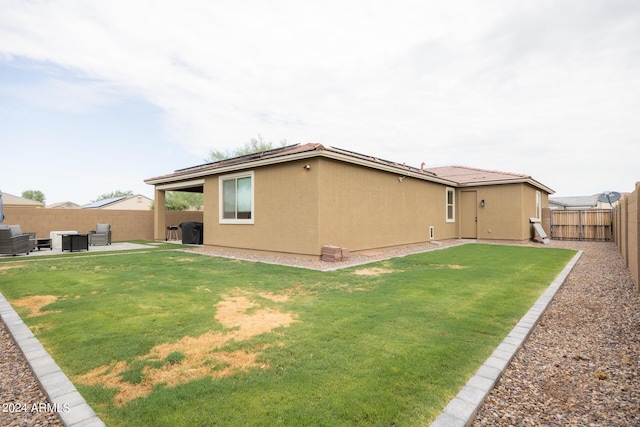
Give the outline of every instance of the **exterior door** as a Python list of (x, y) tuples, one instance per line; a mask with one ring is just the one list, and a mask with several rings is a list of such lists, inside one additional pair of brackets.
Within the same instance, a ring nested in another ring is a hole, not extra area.
[(461, 238), (468, 238), (477, 239), (477, 191), (461, 191), (460, 194), (460, 216)]

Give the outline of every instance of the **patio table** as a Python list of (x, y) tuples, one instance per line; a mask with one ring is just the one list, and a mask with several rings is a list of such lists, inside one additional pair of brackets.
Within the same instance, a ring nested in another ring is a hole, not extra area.
[(48, 248), (53, 251), (52, 239), (50, 238), (36, 238), (35, 241), (35, 246), (40, 252), (40, 249), (44, 248)]
[(78, 232), (76, 231), (69, 230), (65, 230), (63, 231), (51, 231), (50, 233), (50, 237), (52, 241), (52, 248), (55, 249), (61, 249), (62, 247), (62, 235), (70, 234), (74, 234)]
[(62, 251), (69, 250), (70, 252), (84, 250), (89, 250), (88, 238), (89, 234), (79, 234), (62, 234)]

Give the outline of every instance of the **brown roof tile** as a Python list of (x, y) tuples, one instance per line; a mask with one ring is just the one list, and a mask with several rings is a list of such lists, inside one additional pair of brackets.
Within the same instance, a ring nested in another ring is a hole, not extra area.
[(315, 152), (323, 152), (325, 156), (356, 163), (397, 173), (405, 174), (452, 185), (461, 185), (486, 184), (525, 181), (552, 193), (553, 191), (534, 180), (528, 175), (458, 166), (452, 166), (428, 168), (418, 168), (335, 147), (327, 147), (317, 143), (307, 143), (288, 146), (204, 164), (192, 167), (177, 170), (173, 173), (146, 179), (146, 183), (155, 184), (185, 180), (196, 177), (200, 177), (210, 174), (214, 174), (219, 170), (225, 171), (239, 169), (245, 165), (268, 164), (272, 162), (279, 162), (278, 158), (300, 154)]
[(466, 184), (483, 182), (500, 181), (519, 179), (530, 179), (531, 177), (527, 175), (498, 171), (487, 170), (460, 166), (447, 166), (443, 167), (426, 168), (427, 170), (436, 174), (437, 176), (454, 181), (461, 184)]

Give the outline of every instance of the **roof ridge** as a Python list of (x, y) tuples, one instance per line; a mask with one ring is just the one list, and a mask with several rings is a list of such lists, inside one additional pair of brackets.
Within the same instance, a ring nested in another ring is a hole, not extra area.
[(262, 158), (276, 155), (280, 153), (287, 154), (287, 152), (296, 149), (302, 149), (306, 147), (315, 150), (324, 150), (325, 148), (322, 144), (316, 143), (307, 143), (303, 144), (297, 143), (295, 144), (274, 148), (267, 150), (245, 154), (240, 156), (232, 157), (189, 167), (174, 170), (174, 173), (183, 172), (200, 169), (204, 169), (216, 165), (223, 165), (227, 164), (231, 165), (244, 163), (253, 160), (258, 160)]
[(428, 170), (428, 168), (420, 168), (406, 165), (406, 163), (401, 164), (397, 162), (389, 160), (381, 159), (377, 157), (360, 153), (354, 151), (348, 150), (333, 146), (329, 147), (334, 151), (348, 155), (352, 157), (355, 157), (385, 165), (404, 169), (412, 172), (425, 174), (433, 176), (437, 176), (436, 174)]

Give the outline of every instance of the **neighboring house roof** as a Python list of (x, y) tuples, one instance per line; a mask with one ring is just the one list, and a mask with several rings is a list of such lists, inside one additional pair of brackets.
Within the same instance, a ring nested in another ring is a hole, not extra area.
[(598, 195), (594, 195), (590, 196), (581, 196), (559, 197), (549, 197), (549, 204), (554, 204), (560, 206), (578, 208), (576, 207), (595, 208), (598, 204)]
[(116, 197), (108, 198), (96, 201), (82, 206), (83, 209), (99, 209), (111, 204), (112, 204), (125, 199), (125, 196), (119, 196), (121, 197)]
[(70, 201), (65, 201), (67, 202), (60, 202), (51, 204), (46, 206), (46, 208), (69, 209), (77, 209), (81, 208), (81, 205), (75, 203)]
[(154, 201), (145, 196), (138, 194), (139, 195), (121, 196), (104, 199), (82, 206), (83, 209), (110, 209), (133, 210), (145, 210), (149, 208)]
[(43, 203), (36, 201), (17, 196), (4, 192), (2, 194), (3, 204), (6, 206), (17, 206), (44, 207)]
[(204, 184), (204, 177), (212, 174), (227, 173), (239, 170), (302, 159), (317, 157), (323, 157), (360, 165), (425, 180), (452, 186), (489, 185), (507, 183), (526, 182), (549, 193), (554, 191), (526, 175), (483, 170), (457, 166), (425, 169), (423, 164), (421, 168), (417, 168), (335, 147), (326, 147), (321, 144), (313, 143), (288, 146), (260, 152), (177, 170), (173, 173), (146, 179), (147, 184), (156, 185), (165, 190), (190, 188), (194, 189), (200, 187)]

